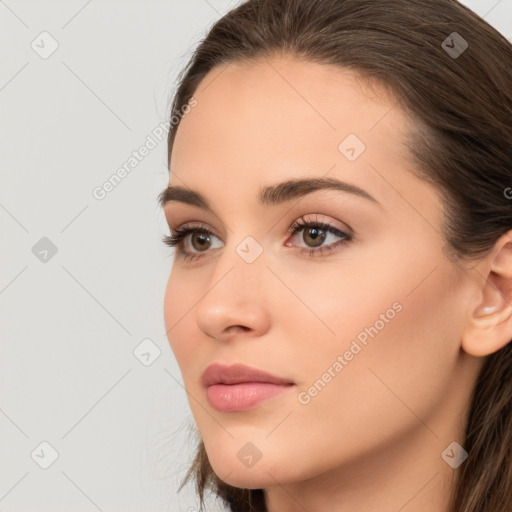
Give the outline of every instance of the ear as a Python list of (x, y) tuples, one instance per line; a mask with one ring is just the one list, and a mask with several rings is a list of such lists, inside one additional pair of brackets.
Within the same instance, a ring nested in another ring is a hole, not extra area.
[(506, 345), (512, 338), (512, 230), (501, 236), (491, 253), (478, 263), (473, 269), (477, 274), (479, 284), (478, 289), (480, 297), (477, 305), (472, 305), (462, 338), (462, 349), (469, 354), (480, 357), (494, 353)]

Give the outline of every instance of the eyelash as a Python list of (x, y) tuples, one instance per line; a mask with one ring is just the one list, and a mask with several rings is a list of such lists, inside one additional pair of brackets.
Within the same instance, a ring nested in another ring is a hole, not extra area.
[[(342, 231), (330, 224), (317, 221), (307, 221), (302, 217), (293, 223), (288, 230), (289, 235), (294, 236), (299, 232), (307, 228), (316, 227), (341, 238), (339, 241), (326, 246), (321, 246), (318, 248), (312, 248), (302, 247), (300, 251), (302, 255), (307, 253), (310, 256), (322, 256), (326, 253), (330, 253), (340, 246), (347, 246), (352, 240), (354, 236)], [(186, 225), (176, 230), (170, 235), (163, 235), (162, 242), (172, 248), (177, 247), (180, 255), (186, 260), (195, 261), (202, 257), (202, 254), (191, 253), (183, 249), (183, 240), (190, 234), (202, 234), (216, 236), (213, 232), (203, 227), (190, 227)]]

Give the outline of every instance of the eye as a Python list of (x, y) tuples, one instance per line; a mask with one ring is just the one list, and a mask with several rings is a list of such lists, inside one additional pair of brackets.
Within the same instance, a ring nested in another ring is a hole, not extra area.
[[(288, 230), (293, 239), (300, 238), (307, 245), (299, 246), (301, 254), (307, 254), (311, 256), (320, 256), (333, 251), (340, 246), (349, 244), (354, 236), (345, 232), (330, 224), (317, 221), (307, 220), (302, 216), (299, 220), (295, 221)], [(185, 225), (175, 230), (171, 234), (163, 236), (163, 242), (170, 247), (177, 247), (180, 255), (186, 260), (194, 261), (202, 257), (202, 253), (206, 253), (210, 249), (222, 246), (222, 242), (216, 246), (212, 244), (212, 240), (221, 240), (208, 229), (200, 226)], [(329, 245), (322, 245), (330, 239), (334, 239)], [(287, 241), (284, 246), (291, 247), (295, 246)], [(301, 237), (297, 235), (303, 232)]]
[[(347, 233), (330, 224), (318, 221), (306, 220), (303, 216), (299, 220), (295, 221), (289, 230), (293, 237), (301, 239), (306, 245), (301, 247), (301, 254), (307, 254), (310, 256), (321, 256), (336, 250), (340, 246), (349, 244), (353, 240), (353, 235)], [(329, 239), (335, 239), (331, 244), (323, 245)], [(335, 241), (336, 237), (340, 240)], [(301, 236), (297, 235), (302, 232)], [(290, 246), (287, 242), (285, 245)]]
[[(177, 247), (178, 253), (182, 255), (185, 260), (198, 260), (201, 256), (201, 252), (207, 252), (211, 247), (211, 237), (218, 239), (211, 231), (201, 226), (197, 227), (186, 225), (171, 232), (171, 235), (164, 235), (163, 242), (170, 247)], [(191, 245), (193, 250), (200, 252), (198, 254), (183, 247), (188, 244), (187, 243)], [(190, 238), (186, 238), (190, 235)]]

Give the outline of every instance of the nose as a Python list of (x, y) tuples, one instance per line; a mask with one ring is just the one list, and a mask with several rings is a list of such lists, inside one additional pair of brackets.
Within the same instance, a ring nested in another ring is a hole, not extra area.
[(247, 336), (254, 337), (261, 336), (267, 332), (270, 326), (270, 304), (268, 298), (268, 276), (265, 280), (265, 274), (270, 274), (262, 259), (251, 263), (245, 261), (233, 250), (232, 254), (224, 254), (219, 259), (211, 278), (205, 288), (204, 293), (195, 310), (197, 325), (206, 335), (219, 341), (225, 341), (243, 333)]

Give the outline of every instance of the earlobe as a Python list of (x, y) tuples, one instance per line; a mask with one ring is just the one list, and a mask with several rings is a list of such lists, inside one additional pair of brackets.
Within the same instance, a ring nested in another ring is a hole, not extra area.
[(466, 353), (479, 357), (489, 355), (501, 349), (511, 341), (512, 336), (512, 232), (511, 230), (499, 239), (490, 255), (483, 259), (476, 270), (480, 285), (481, 298), (478, 303), (468, 314), (468, 320), (462, 338), (462, 348)]

